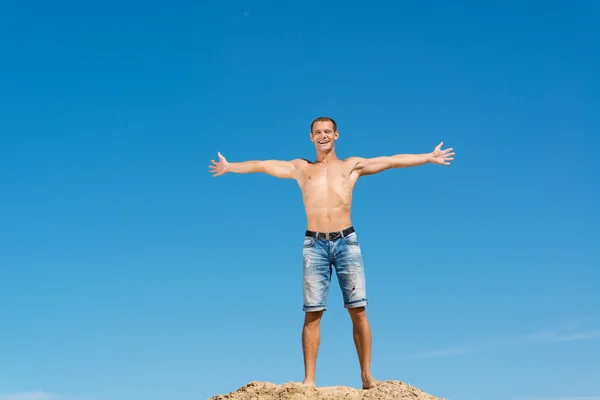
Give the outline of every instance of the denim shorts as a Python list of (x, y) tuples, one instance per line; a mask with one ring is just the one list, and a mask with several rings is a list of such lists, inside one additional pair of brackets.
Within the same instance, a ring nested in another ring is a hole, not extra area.
[(335, 268), (336, 275), (342, 294), (345, 308), (363, 307), (367, 305), (365, 275), (361, 250), (356, 232), (329, 239), (321, 237), (317, 238), (310, 236), (308, 230), (303, 242), (303, 296), (304, 300), (303, 311), (321, 311), (327, 308), (326, 302), (333, 270)]

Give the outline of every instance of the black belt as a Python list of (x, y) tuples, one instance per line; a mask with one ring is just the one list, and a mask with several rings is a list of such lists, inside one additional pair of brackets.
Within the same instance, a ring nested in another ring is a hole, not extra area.
[(307, 230), (305, 235), (317, 239), (336, 240), (343, 237), (347, 236), (355, 231), (354, 227), (352, 226), (340, 231), (330, 232), (324, 233), (326, 232), (316, 232)]

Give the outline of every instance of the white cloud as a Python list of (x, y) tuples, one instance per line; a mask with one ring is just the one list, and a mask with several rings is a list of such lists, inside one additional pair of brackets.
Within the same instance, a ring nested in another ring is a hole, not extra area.
[[(539, 342), (555, 343), (562, 342), (578, 341), (587, 340), (592, 340), (600, 338), (600, 330), (589, 330), (591, 331), (586, 331), (571, 333), (542, 332), (526, 336), (529, 341)], [(594, 400), (600, 400), (599, 398)]]
[(51, 393), (41, 392), (21, 392), (19, 393), (0, 393), (0, 400), (54, 400), (59, 397)]
[(51, 393), (40, 391), (31, 391), (27, 392), (3, 393), (0, 393), (0, 400), (92, 400), (91, 398), (82, 396), (59, 395)]
[(490, 347), (493, 345), (490, 343), (481, 343), (475, 344), (461, 346), (449, 347), (437, 349), (432, 350), (420, 353), (415, 356), (419, 357), (440, 357), (458, 355), (471, 353), (485, 349)]
[(562, 396), (564, 397), (518, 397), (511, 400), (600, 400), (600, 396), (582, 397), (566, 396)]
[[(586, 330), (575, 332), (562, 332), (544, 331), (530, 334), (493, 340), (489, 340), (485, 342), (473, 343), (460, 346), (454, 346), (427, 351), (416, 354), (415, 356), (420, 358), (425, 357), (440, 357), (467, 354), (481, 351), (486, 349), (522, 345), (535, 345), (555, 343), (581, 341), (600, 339), (600, 330)], [(599, 397), (593, 398), (573, 398), (573, 400), (600, 400)], [(572, 400), (568, 398), (547, 399), (550, 400)], [(547, 400), (545, 399), (534, 399), (537, 400)]]

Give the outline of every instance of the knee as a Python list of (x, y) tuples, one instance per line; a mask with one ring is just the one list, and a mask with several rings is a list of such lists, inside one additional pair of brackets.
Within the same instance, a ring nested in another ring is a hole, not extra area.
[(320, 322), (321, 318), (323, 314), (323, 310), (320, 311), (308, 312), (305, 313), (305, 318), (304, 325), (307, 326), (311, 326), (318, 325)]
[(366, 309), (363, 305), (362, 307), (350, 308), (349, 307), (348, 311), (352, 320), (356, 322), (356, 321), (360, 321), (366, 319)]

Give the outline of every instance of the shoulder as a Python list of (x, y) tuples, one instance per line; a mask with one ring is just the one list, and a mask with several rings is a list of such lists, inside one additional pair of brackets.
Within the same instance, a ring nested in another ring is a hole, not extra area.
[(363, 157), (354, 156), (352, 156), (347, 158), (342, 162), (347, 165), (353, 169), (357, 167), (360, 163), (365, 161), (367, 159)]
[(298, 158), (290, 161), (290, 163), (296, 167), (296, 168), (300, 168), (310, 164), (313, 164), (313, 162), (303, 158)]
[(290, 161), (289, 162), (293, 167), (295, 169), (299, 171), (305, 171), (307, 167), (308, 167), (313, 164), (312, 162), (306, 159), (302, 158), (297, 158)]
[(366, 159), (364, 157), (354, 156), (350, 156), (343, 161), (346, 163), (354, 163), (359, 162)]

